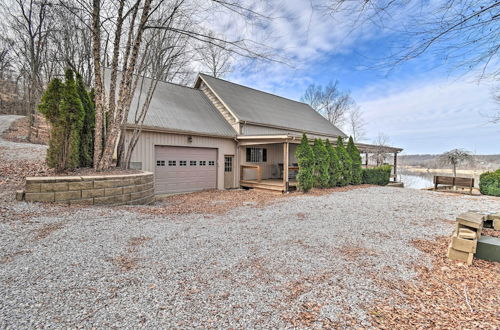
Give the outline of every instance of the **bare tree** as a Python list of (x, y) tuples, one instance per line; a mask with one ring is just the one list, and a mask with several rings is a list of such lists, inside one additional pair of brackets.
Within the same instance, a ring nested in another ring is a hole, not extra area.
[(27, 107), (30, 120), (30, 124), (33, 124), (34, 116), (36, 109), (36, 104), (42, 92), (44, 83), (43, 67), (47, 59), (48, 40), (51, 27), (51, 11), (52, 3), (47, 0), (16, 0), (7, 2), (3, 7), (3, 17), (6, 21), (4, 27), (9, 30), (4, 32), (6, 37), (9, 38), (12, 45), (12, 50), (17, 60), (18, 72), (24, 77), (26, 87)]
[[(131, 2), (123, 0), (117, 2), (102, 0), (93, 0), (88, 9), (91, 19), (90, 29), (92, 33), (92, 52), (95, 88), (96, 121), (95, 130), (94, 166), (98, 171), (112, 166), (113, 154), (119, 143), (119, 136), (125, 134), (124, 129), (134, 94), (144, 72), (148, 73), (156, 82), (149, 85), (139, 121), (145, 116), (158, 79), (165, 75), (165, 71), (169, 66), (169, 56), (164, 63), (159, 63), (154, 60), (155, 54), (149, 52), (146, 42), (149, 30), (162, 30), (188, 39), (193, 43), (207, 44), (225, 48), (238, 55), (258, 59), (270, 59), (269, 53), (261, 52), (262, 47), (253, 47), (255, 44), (247, 40), (238, 40), (228, 41), (199, 31), (195, 24), (183, 25), (176, 24), (179, 17), (189, 17), (194, 15), (195, 6), (188, 5), (188, 0), (136, 0)], [(256, 14), (237, 1), (214, 0), (213, 4), (233, 11), (247, 18), (249, 13)], [(103, 72), (103, 63), (109, 64), (109, 79), (105, 79)], [(161, 34), (151, 33), (156, 38), (161, 38)], [(166, 54), (175, 58), (175, 52)], [(156, 66), (154, 72), (148, 70)], [(144, 70), (148, 62), (150, 67)], [(176, 47), (175, 44), (167, 47)], [(125, 155), (124, 161), (129, 157)]]
[(389, 142), (389, 141), (388, 137), (384, 134), (383, 133), (379, 133), (375, 140), (373, 141), (373, 145), (379, 147), (375, 149), (372, 155), (372, 157), (376, 162), (377, 166), (383, 165), (386, 161), (389, 155), (386, 152), (384, 147), (388, 146)]
[[(233, 55), (231, 51), (226, 48), (226, 43), (217, 41), (218, 42), (210, 43), (203, 45), (198, 50), (199, 57), (198, 61), (202, 64), (203, 68), (202, 72), (206, 72), (215, 77), (221, 78), (231, 72), (233, 68), (232, 63)], [(212, 32), (208, 32), (208, 36), (213, 38), (216, 35)]]
[(325, 86), (317, 85), (313, 84), (309, 85), (301, 99), (301, 101), (307, 103), (316, 111), (321, 114), (335, 126), (341, 127), (345, 124), (347, 113), (354, 107), (355, 103), (350, 94), (350, 92), (343, 92), (338, 89), (338, 81), (333, 82), (329, 82), (329, 84)]
[[(192, 59), (191, 53), (188, 49), (189, 45), (189, 39), (184, 35), (173, 32), (168, 29), (151, 29), (146, 31), (145, 39), (145, 51), (143, 52), (139, 70), (148, 73), (148, 78), (142, 76), (137, 82), (139, 85), (136, 92), (136, 99), (129, 110), (127, 109), (124, 117), (128, 118), (129, 111), (132, 110), (133, 118), (133, 130), (126, 150), (124, 149), (125, 145), (125, 134), (121, 134), (118, 149), (118, 160), (121, 167), (127, 168), (130, 163), (131, 156), (140, 136), (146, 115), (157, 85), (160, 80), (165, 81), (170, 81), (181, 78), (184, 70)], [(169, 24), (184, 28), (191, 24), (190, 20), (184, 15), (178, 15), (175, 22), (170, 22)], [(124, 132), (127, 121), (125, 119), (122, 124), (122, 132)], [(163, 15), (159, 14), (160, 20)]]
[(91, 32), (88, 28), (88, 20), (83, 21), (75, 18), (74, 12), (78, 10), (74, 8), (70, 11), (64, 6), (56, 6), (53, 13), (58, 16), (54, 23), (54, 29), (50, 35), (52, 48), (51, 46), (52, 57), (56, 62), (58, 66), (57, 68), (59, 72), (63, 72), (65, 67), (69, 67), (82, 76), (83, 80), (87, 86), (91, 86), (93, 75), (92, 56)]
[[(500, 2), (496, 0), (473, 1), (469, 0), (442, 1), (430, 2), (422, 0), (411, 1), (377, 0), (358, 1), (354, 0), (330, 0), (326, 6), (318, 6), (322, 11), (326, 11), (335, 18), (339, 14), (348, 15), (353, 23), (353, 28), (371, 24), (381, 28), (388, 27), (399, 32), (397, 42), (398, 48), (383, 62), (392, 66), (414, 59), (426, 53), (431, 53), (441, 60), (442, 64), (468, 71), (480, 68), (481, 76), (490, 75), (497, 78), (500, 74), (500, 68), (497, 61), (500, 48), (500, 31), (498, 27), (499, 19)], [(402, 22), (395, 22), (396, 17)]]
[(465, 163), (473, 163), (474, 159), (473, 155), (469, 152), (462, 149), (454, 149), (444, 153), (439, 157), (439, 161), (443, 164), (447, 165), (451, 165), (452, 167), (453, 176), (456, 177), (456, 169), (458, 165)]
[(359, 107), (360, 106), (353, 106), (347, 115), (347, 129), (348, 133), (352, 136), (355, 142), (359, 142), (365, 138), (365, 129), (366, 123), (364, 119), (363, 120), (363, 115)]

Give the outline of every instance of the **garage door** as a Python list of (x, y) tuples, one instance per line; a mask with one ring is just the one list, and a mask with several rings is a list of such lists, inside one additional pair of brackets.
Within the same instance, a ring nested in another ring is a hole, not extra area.
[(159, 194), (196, 191), (206, 189), (212, 189), (216, 188), (216, 165), (217, 149), (208, 148), (174, 147), (166, 146), (155, 146), (155, 192)]

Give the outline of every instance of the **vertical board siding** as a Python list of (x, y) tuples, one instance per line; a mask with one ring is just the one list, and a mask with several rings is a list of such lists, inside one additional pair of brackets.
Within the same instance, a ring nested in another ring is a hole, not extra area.
[[(288, 134), (292, 134), (296, 135), (303, 133), (298, 131), (289, 129), (283, 129), (271, 127), (262, 126), (249, 124), (241, 124), (241, 135), (267, 135)], [(310, 133), (306, 133), (309, 139), (314, 139), (319, 138), (324, 139), (328, 139), (332, 142), (336, 141), (337, 136), (333, 136), (319, 135)]]
[[(230, 138), (205, 137), (192, 135), (192, 142), (188, 142), (188, 135), (143, 131), (140, 136), (131, 158), (131, 162), (142, 162), (142, 170), (150, 171), (154, 173), (156, 164), (155, 159), (155, 146), (173, 146), (217, 148), (217, 189), (224, 189), (224, 155), (231, 154), (235, 154), (236, 150), (236, 142)], [(128, 144), (130, 136), (130, 131), (127, 131), (126, 143)]]
[(212, 103), (220, 112), (228, 122), (232, 125), (236, 124), (236, 120), (234, 117), (226, 108), (220, 101), (216, 96), (208, 87), (203, 81), (200, 85), (200, 89), (209, 99)]

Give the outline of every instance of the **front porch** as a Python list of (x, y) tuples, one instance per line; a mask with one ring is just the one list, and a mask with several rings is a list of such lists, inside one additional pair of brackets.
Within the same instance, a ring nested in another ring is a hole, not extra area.
[(297, 184), (295, 177), (298, 171), (298, 166), (295, 154), (296, 144), (291, 142), (295, 141), (288, 136), (274, 136), (271, 138), (251, 137), (240, 140), (238, 147), (239, 169), (239, 186), (243, 188), (249, 188), (281, 192), (285, 192), (296, 189)]
[[(299, 169), (295, 155), (296, 148), (300, 142), (301, 136), (291, 135), (279, 135), (271, 136), (240, 136), (238, 146), (238, 176), (239, 187), (244, 188), (249, 188), (281, 192), (285, 193), (291, 190), (295, 190), (297, 186), (296, 176)], [(357, 143), (356, 144), (362, 156), (363, 168), (375, 167), (375, 164), (369, 164), (369, 159), (377, 155), (377, 166), (387, 162), (379, 160), (385, 160), (388, 154), (393, 154), (393, 158), (391, 178), (393, 183), (397, 183), (397, 158), (398, 154), (403, 149), (386, 146), (379, 146)], [(331, 141), (334, 145), (336, 141)]]

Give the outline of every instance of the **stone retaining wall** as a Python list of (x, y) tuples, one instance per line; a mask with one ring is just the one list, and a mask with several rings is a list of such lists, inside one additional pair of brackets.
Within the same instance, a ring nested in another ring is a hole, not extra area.
[(18, 192), (16, 198), (19, 200), (24, 200), (28, 202), (52, 202), (74, 204), (99, 205), (147, 204), (154, 202), (154, 182), (153, 173), (149, 172), (143, 172), (137, 174), (86, 176), (46, 177), (27, 177), (26, 180), (25, 190)]

